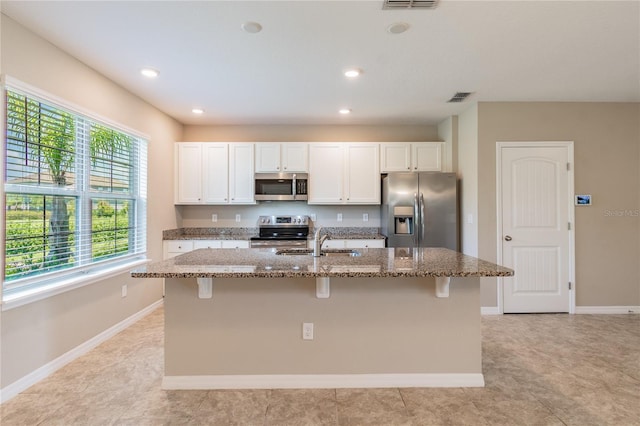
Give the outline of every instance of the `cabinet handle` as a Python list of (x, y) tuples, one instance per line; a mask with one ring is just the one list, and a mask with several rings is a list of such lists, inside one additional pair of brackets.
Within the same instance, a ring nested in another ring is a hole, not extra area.
[(280, 167), (278, 166), (277, 165), (276, 170), (280, 170)]

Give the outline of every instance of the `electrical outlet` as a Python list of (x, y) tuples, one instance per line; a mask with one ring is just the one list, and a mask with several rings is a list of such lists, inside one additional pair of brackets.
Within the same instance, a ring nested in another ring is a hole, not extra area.
[(368, 222), (369, 218), (369, 217), (368, 213), (363, 213), (363, 214), (362, 218), (363, 222)]
[(128, 289), (126, 284), (124, 285), (122, 285), (121, 292), (122, 299), (123, 297), (124, 299), (127, 295)]
[(237, 222), (241, 222), (241, 216), (240, 214), (236, 214), (235, 217), (235, 221)]
[(218, 215), (216, 214), (212, 214), (211, 220), (213, 221), (211, 222), (217, 222), (218, 220)]
[(314, 338), (314, 324), (312, 323), (303, 323), (302, 326), (302, 336), (303, 340), (313, 340)]
[(337, 220), (338, 222), (342, 222), (343, 218), (343, 217), (342, 213), (338, 213), (337, 216)]
[(314, 223), (316, 220), (316, 214), (311, 214), (310, 217), (310, 218)]

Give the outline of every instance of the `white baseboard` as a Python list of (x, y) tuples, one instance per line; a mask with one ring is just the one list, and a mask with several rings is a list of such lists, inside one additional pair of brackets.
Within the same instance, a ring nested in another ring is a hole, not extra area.
[(640, 314), (640, 306), (576, 306), (575, 311), (576, 314)]
[(500, 311), (499, 307), (481, 307), (481, 315), (501, 315), (502, 313)]
[(369, 388), (424, 387), (484, 387), (484, 378), (482, 373), (475, 374), (354, 374), (286, 375), (221, 375), (199, 376), (164, 376), (161, 388), (168, 390), (206, 389), (267, 389), (332, 388)]
[(161, 299), (90, 339), (23, 377), (22, 378), (0, 390), (0, 403), (4, 403), (30, 387), (91, 350), (152, 312), (164, 304), (162, 299)]

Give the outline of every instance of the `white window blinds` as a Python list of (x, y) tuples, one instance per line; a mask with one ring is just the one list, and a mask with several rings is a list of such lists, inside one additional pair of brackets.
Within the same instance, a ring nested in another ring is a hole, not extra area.
[(45, 277), (139, 255), (146, 251), (146, 208), (147, 160), (146, 141), (124, 131), (12, 88), (6, 88), (5, 188), (6, 206), (5, 222), (6, 236), (4, 281), (5, 289), (37, 284)]

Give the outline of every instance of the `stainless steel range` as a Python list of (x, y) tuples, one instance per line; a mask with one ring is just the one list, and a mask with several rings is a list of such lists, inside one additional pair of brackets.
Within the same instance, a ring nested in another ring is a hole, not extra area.
[(250, 248), (284, 248), (307, 247), (307, 240), (309, 232), (309, 216), (260, 216), (258, 222), (259, 236), (250, 238)]

